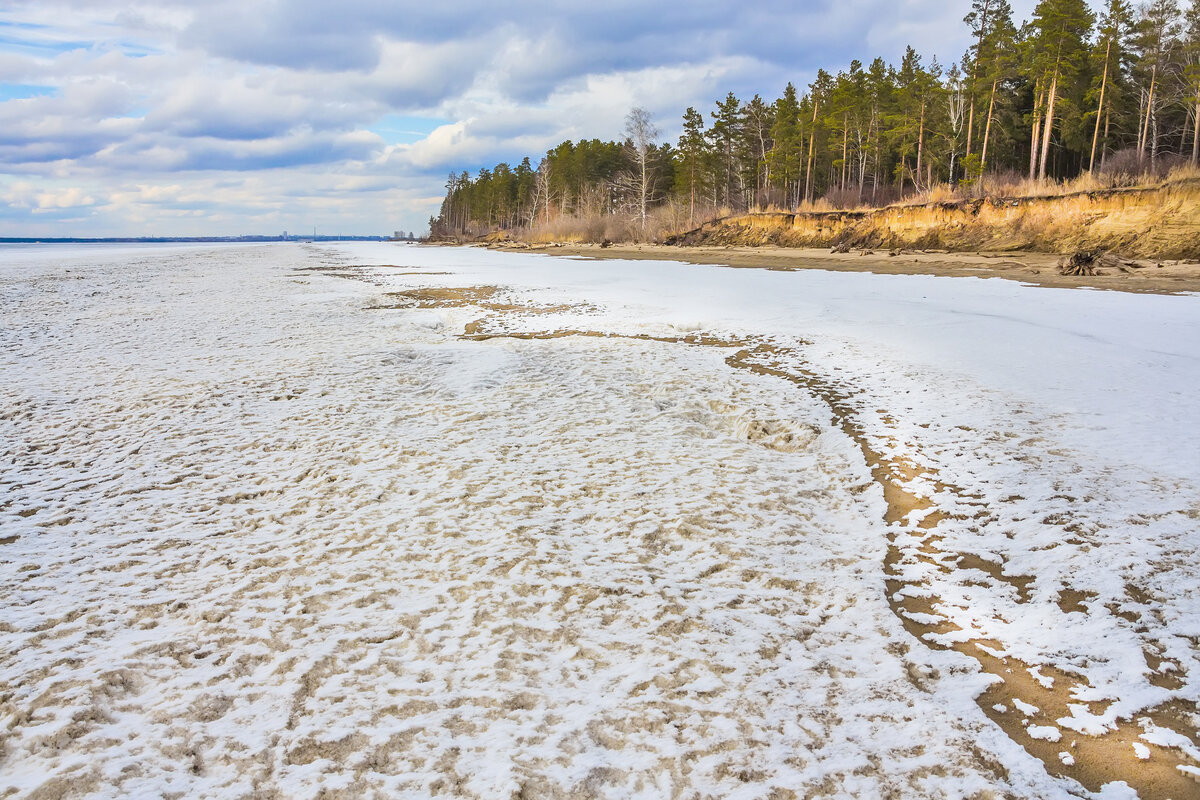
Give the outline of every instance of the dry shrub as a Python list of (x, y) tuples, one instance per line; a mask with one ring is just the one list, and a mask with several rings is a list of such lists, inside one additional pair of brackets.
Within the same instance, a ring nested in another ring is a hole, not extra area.
[(640, 233), (641, 229), (640, 218), (617, 214), (607, 215), (605, 222), (605, 229), (604, 239), (613, 242), (626, 243), (640, 241)]
[(620, 243), (655, 242), (686, 231), (718, 217), (718, 210), (709, 208), (697, 208), (693, 225), (689, 225), (689, 208), (682, 204), (669, 202), (649, 210), (644, 228), (639, 213), (595, 213), (583, 215), (565, 215), (536, 223), (533, 228), (519, 233), (520, 238), (531, 243), (585, 243), (600, 244), (606, 241)]
[(1113, 154), (1094, 172), (1085, 172), (1074, 178), (1063, 181), (1030, 179), (1016, 172), (1010, 171), (984, 174), (966, 189), (966, 195), (972, 199), (1004, 198), (1056, 197), (1074, 194), (1134, 187), (1150, 187), (1169, 181), (1194, 179), (1200, 176), (1200, 172), (1179, 156), (1170, 153), (1160, 156), (1152, 168), (1146, 160), (1139, 160), (1136, 150), (1126, 149)]
[(583, 229), (583, 240), (592, 243), (602, 243), (609, 239), (607, 227), (607, 220), (604, 215), (595, 214), (584, 217), (581, 221)]
[(801, 212), (825, 212), (837, 210), (833, 204), (824, 197), (820, 197), (812, 201), (806, 201), (801, 203), (796, 207), (796, 211)]
[(1177, 154), (1160, 154), (1154, 162), (1144, 157), (1140, 158), (1136, 150), (1128, 147), (1109, 156), (1097, 172), (1109, 181), (1109, 187), (1136, 186), (1159, 183), (1169, 178), (1175, 170), (1189, 168), (1189, 163), (1187, 159)]
[(832, 189), (826, 193), (822, 199), (830, 208), (841, 210), (856, 209), (864, 205), (860, 191), (856, 188), (841, 189)]
[(946, 183), (939, 183), (917, 192), (905, 199), (904, 203), (917, 205), (955, 203), (961, 202), (967, 197), (960, 188)]
[(1189, 161), (1186, 161), (1171, 168), (1166, 177), (1166, 182), (1171, 183), (1200, 180), (1200, 165), (1194, 164)]
[(1022, 198), (1062, 193), (1056, 182), (1031, 179), (1016, 171), (1009, 170), (1003, 172), (987, 173), (979, 177), (968, 189), (969, 196), (974, 199)]

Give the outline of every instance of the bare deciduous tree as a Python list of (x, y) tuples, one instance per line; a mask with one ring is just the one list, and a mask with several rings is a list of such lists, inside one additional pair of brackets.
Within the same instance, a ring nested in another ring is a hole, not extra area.
[(625, 131), (627, 142), (635, 172), (631, 175), (633, 188), (639, 199), (639, 206), (642, 229), (646, 226), (648, 204), (652, 201), (653, 190), (655, 179), (653, 166), (650, 161), (652, 148), (660, 132), (653, 122), (648, 111), (643, 107), (634, 107), (626, 117)]

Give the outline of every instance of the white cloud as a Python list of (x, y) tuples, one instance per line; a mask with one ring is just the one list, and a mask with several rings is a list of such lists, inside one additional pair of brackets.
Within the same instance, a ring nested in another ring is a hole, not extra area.
[(38, 186), (29, 182), (18, 182), (12, 184), (0, 195), (0, 199), (12, 206), (28, 209), (35, 213), (48, 210), (75, 208), (94, 205), (97, 201), (85, 190), (79, 187), (47, 188)]
[[(299, 227), (318, 216), (356, 233), (420, 228), (436, 208), (446, 173), (539, 154), (564, 139), (617, 137), (630, 105), (648, 106), (669, 138), (688, 104), (706, 111), (726, 92), (775, 98), (789, 79), (803, 87), (821, 65), (836, 72), (854, 58), (897, 58), (909, 42), (928, 58), (954, 59), (966, 44), (965, 3), (952, 9), (940, 0), (768, 0), (735, 8), (717, 0), (679, 0), (649, 6), (629, 0), (553, 5), (522, 0), (500, 6), (476, 0), (446, 3), (345, 0), (335, 5), (320, 0), (142, 0), (9, 0), (0, 11), (0, 87), (18, 87), (0, 97), (0, 185), (9, 180), (0, 213), (0, 234), (54, 233), (48, 217), (75, 207), (93, 234), (127, 234), (174, 225), (193, 233), (245, 232), (247, 224)], [(389, 145), (368, 130), (380, 120), (398, 114), (451, 120), (412, 144)], [(1034, 0), (1016, 0), (1017, 15), (1027, 14)]]

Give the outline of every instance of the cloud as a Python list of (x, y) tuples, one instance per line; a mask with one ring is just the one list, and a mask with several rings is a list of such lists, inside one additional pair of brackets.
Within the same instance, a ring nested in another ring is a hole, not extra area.
[(35, 212), (49, 210), (75, 208), (94, 205), (97, 201), (81, 187), (68, 187), (56, 189), (39, 188), (28, 182), (19, 182), (8, 187), (0, 196), (1, 200), (13, 207), (29, 209)]
[[(405, 0), (155, 0), (8, 0), (0, 9), (0, 187), (0, 233), (15, 234), (74, 207), (94, 232), (129, 233), (129, 226), (182, 226), (193, 232), (244, 232), (246, 224), (302, 227), (319, 217), (353, 232), (419, 229), (437, 206), (446, 173), (538, 156), (564, 139), (618, 137), (629, 106), (647, 106), (669, 140), (676, 135), (681, 114), (690, 104), (706, 112), (728, 91), (774, 99), (788, 80), (805, 87), (821, 66), (836, 72), (854, 58), (898, 60), (907, 43), (947, 64), (966, 47), (965, 3), (950, 9), (942, 0), (768, 0), (731, 7), (727, 0), (668, 0), (648, 6), (640, 0), (604, 0), (566, 4), (540, 0), (432, 2)], [(435, 120), (398, 136), (395, 120)], [(1027, 15), (1035, 0), (1013, 0), (1017, 15)]]

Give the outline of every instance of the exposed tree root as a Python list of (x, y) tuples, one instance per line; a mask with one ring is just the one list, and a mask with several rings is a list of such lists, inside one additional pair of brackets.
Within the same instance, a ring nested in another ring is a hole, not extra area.
[(1145, 266), (1133, 261), (1122, 259), (1108, 252), (1100, 250), (1080, 250), (1059, 260), (1058, 265), (1060, 274), (1067, 276), (1092, 276), (1104, 273), (1099, 272), (1100, 267), (1114, 268), (1126, 273), (1130, 273)]

